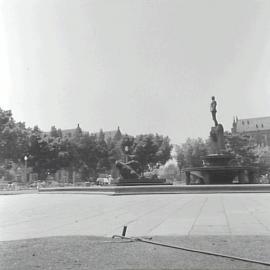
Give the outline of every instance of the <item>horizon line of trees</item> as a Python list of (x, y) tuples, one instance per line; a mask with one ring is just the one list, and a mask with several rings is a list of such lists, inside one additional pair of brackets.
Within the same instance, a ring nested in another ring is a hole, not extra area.
[(71, 136), (63, 135), (62, 130), (52, 126), (50, 133), (44, 133), (36, 126), (33, 128), (26, 128), (25, 123), (17, 122), (13, 119), (11, 110), (2, 110), (0, 107), (0, 177), (7, 177), (8, 172), (16, 164), (24, 167), (24, 157), (27, 156), (27, 166), (31, 168), (33, 173), (37, 173), (40, 179), (45, 179), (49, 174), (53, 174), (59, 170), (64, 169), (70, 172), (78, 172), (82, 180), (86, 180), (91, 177), (95, 177), (100, 173), (107, 173), (111, 172), (116, 160), (124, 160), (128, 156), (139, 162), (144, 170), (152, 166), (157, 163), (164, 164), (170, 159), (172, 146), (169, 138), (158, 134), (147, 134), (135, 136), (124, 135), (118, 130), (113, 138), (109, 138), (105, 141), (105, 135), (102, 130), (97, 134), (92, 134), (85, 132), (78, 126)]
[[(118, 130), (113, 138), (105, 139), (105, 135), (102, 130), (97, 134), (91, 134), (87, 132), (83, 132), (79, 126), (75, 130), (72, 136), (64, 135), (61, 129), (52, 126), (50, 133), (44, 133), (36, 126), (33, 128), (26, 128), (25, 123), (14, 121), (11, 110), (2, 110), (0, 107), (0, 179), (3, 175), (6, 178), (10, 177), (9, 173), (15, 165), (22, 167), (24, 166), (24, 157), (27, 156), (27, 166), (32, 168), (32, 172), (38, 174), (39, 179), (46, 179), (48, 173), (52, 174), (62, 169), (69, 171), (70, 175), (74, 172), (78, 172), (82, 180), (86, 180), (91, 177), (95, 177), (100, 173), (110, 173), (114, 166), (116, 160), (126, 161), (127, 157), (138, 161), (144, 171), (154, 168), (156, 164), (163, 165), (171, 158), (171, 151), (173, 147), (169, 138), (158, 134), (143, 134), (135, 136), (124, 135)], [(261, 174), (269, 171), (269, 165), (265, 158), (268, 154), (270, 161), (270, 150), (265, 148), (258, 147), (253, 139), (237, 134), (233, 134), (224, 132), (226, 151), (234, 156), (234, 162), (238, 165), (257, 166)], [(188, 138), (185, 143), (176, 146), (176, 158), (178, 167), (181, 171), (188, 167), (197, 167), (202, 166), (202, 160), (210, 151), (209, 141), (200, 138), (194, 139)]]

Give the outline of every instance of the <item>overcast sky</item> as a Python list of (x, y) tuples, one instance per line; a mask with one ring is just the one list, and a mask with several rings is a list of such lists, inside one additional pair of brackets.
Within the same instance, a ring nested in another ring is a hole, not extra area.
[(270, 1), (243, 0), (223, 1), (196, 1), (106, 0), (0, 0), (0, 108), (13, 110), (15, 120), (26, 122), (27, 127), (37, 125), (43, 130), (49, 130), (52, 125), (63, 129), (76, 127), (78, 122), (83, 129), (91, 132), (115, 129), (119, 126), (123, 132), (133, 135), (145, 133), (158, 133), (169, 136), (175, 144), (184, 142), (187, 137), (200, 137), (207, 138), (212, 122), (209, 107), (211, 96), (215, 94), (218, 104), (218, 119), (224, 126), (225, 130), (230, 130), (234, 114), (241, 118), (270, 116)]

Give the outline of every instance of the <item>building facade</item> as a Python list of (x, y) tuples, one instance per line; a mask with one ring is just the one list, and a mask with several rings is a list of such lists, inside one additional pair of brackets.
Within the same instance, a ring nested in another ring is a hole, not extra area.
[(243, 135), (248, 136), (255, 141), (257, 145), (264, 147), (265, 146), (270, 146), (270, 117), (251, 118), (243, 119), (238, 119), (236, 116), (233, 121), (232, 130), (231, 128), (232, 134), (239, 134)]

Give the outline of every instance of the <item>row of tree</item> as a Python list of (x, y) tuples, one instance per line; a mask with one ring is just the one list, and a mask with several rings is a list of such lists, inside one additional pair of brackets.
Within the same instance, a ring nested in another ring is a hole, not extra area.
[[(26, 128), (25, 124), (14, 120), (12, 116), (12, 112), (0, 109), (0, 177), (3, 176), (4, 172), (10, 169), (14, 163), (23, 166), (24, 162), (24, 157), (27, 156), (28, 167), (31, 167), (33, 172), (37, 173), (40, 179), (44, 179), (49, 173), (53, 173), (60, 169), (64, 169), (73, 172), (79, 172), (83, 180), (101, 173), (109, 173), (117, 160), (135, 159), (139, 162), (144, 171), (155, 168), (156, 164), (163, 165), (170, 159), (171, 155), (172, 146), (168, 137), (150, 134), (134, 136), (124, 135), (118, 130), (116, 134), (112, 137), (105, 139), (105, 135), (102, 130), (97, 134), (92, 134), (82, 131), (79, 125), (69, 137), (61, 129), (57, 129), (53, 126), (50, 132), (46, 133), (42, 132), (36, 125), (34, 128)], [(247, 137), (236, 134), (224, 133), (226, 150), (234, 156), (234, 162), (240, 165), (256, 165), (262, 173), (267, 171), (269, 167), (265, 159), (269, 150), (258, 147), (254, 141)], [(202, 158), (209, 153), (210, 149), (208, 140), (188, 138), (185, 143), (176, 147), (178, 169), (182, 170), (187, 167), (195, 167), (202, 166)]]
[(102, 130), (97, 134), (91, 134), (87, 132), (83, 132), (79, 126), (75, 130), (72, 134), (64, 135), (61, 129), (57, 129), (53, 126), (49, 133), (44, 133), (36, 126), (33, 128), (26, 128), (25, 124), (14, 120), (12, 116), (12, 112), (0, 109), (0, 155), (1, 171), (10, 169), (13, 163), (24, 165), (24, 157), (27, 157), (28, 167), (31, 167), (33, 172), (37, 173), (40, 179), (45, 179), (48, 174), (54, 173), (62, 168), (71, 172), (79, 172), (83, 181), (100, 173), (106, 173), (110, 172), (114, 165), (116, 160), (124, 160), (128, 157), (138, 161), (145, 170), (157, 163), (164, 164), (170, 158), (170, 154), (172, 147), (169, 138), (156, 134), (139, 135), (135, 137), (126, 135), (122, 136), (119, 130), (114, 137), (105, 140), (105, 135)]

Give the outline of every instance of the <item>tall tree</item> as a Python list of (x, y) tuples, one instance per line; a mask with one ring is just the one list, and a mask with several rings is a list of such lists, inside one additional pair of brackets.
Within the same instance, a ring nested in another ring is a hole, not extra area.
[(56, 138), (58, 137), (58, 132), (55, 126), (53, 126), (51, 127), (50, 136)]
[(51, 163), (52, 154), (49, 152), (51, 151), (48, 139), (50, 137), (48, 136), (43, 136), (43, 135), (40, 129), (36, 126), (35, 126), (33, 130), (32, 129), (29, 138), (29, 156), (28, 160), (29, 166), (33, 166), (34, 172), (37, 172), (41, 177), (45, 178), (47, 175), (48, 170), (50, 170), (52, 162)]
[(208, 147), (206, 142), (202, 139), (200, 138), (194, 139), (188, 138), (185, 143), (180, 146), (179, 145), (176, 149), (177, 155), (177, 160), (179, 168), (182, 169), (188, 167), (198, 167), (202, 166), (202, 161), (203, 157), (207, 155), (208, 151)]
[(239, 165), (248, 165), (246, 166), (252, 165), (256, 162), (257, 158), (255, 153), (256, 145), (254, 141), (248, 137), (244, 136), (240, 134), (231, 134), (226, 132), (224, 135), (225, 141), (226, 150), (234, 156), (234, 158)]
[(115, 141), (111, 138), (108, 138), (107, 142), (108, 156), (109, 161), (110, 165), (111, 169), (112, 168), (117, 160), (121, 160), (123, 156), (123, 153), (121, 147), (121, 141)]
[(98, 161), (97, 164), (97, 171), (101, 173), (105, 173), (110, 167), (109, 156), (107, 144), (105, 141), (105, 135), (103, 131), (101, 130), (99, 134), (98, 138), (96, 142), (96, 153)]
[(98, 139), (97, 137), (98, 141), (103, 142), (105, 142), (105, 134), (101, 128), (98, 135)]
[(134, 155), (136, 160), (140, 163), (143, 168), (146, 169), (150, 167), (153, 167), (156, 163), (160, 163), (163, 164), (170, 158), (170, 154), (172, 147), (172, 146), (169, 142), (169, 138), (167, 137), (163, 138), (165, 137), (158, 135), (149, 134), (145, 135), (140, 135), (136, 137), (134, 141), (133, 152)]
[(28, 131), (25, 127), (25, 124), (20, 122), (16, 123), (13, 118), (10, 110), (5, 111), (0, 108), (0, 160), (10, 159), (16, 162), (24, 156), (27, 151), (28, 143)]
[(155, 137), (155, 141), (158, 146), (158, 150), (156, 154), (156, 161), (154, 161), (162, 164), (165, 164), (171, 157), (171, 151), (173, 147), (170, 143), (170, 141), (169, 137), (165, 137), (156, 134)]

